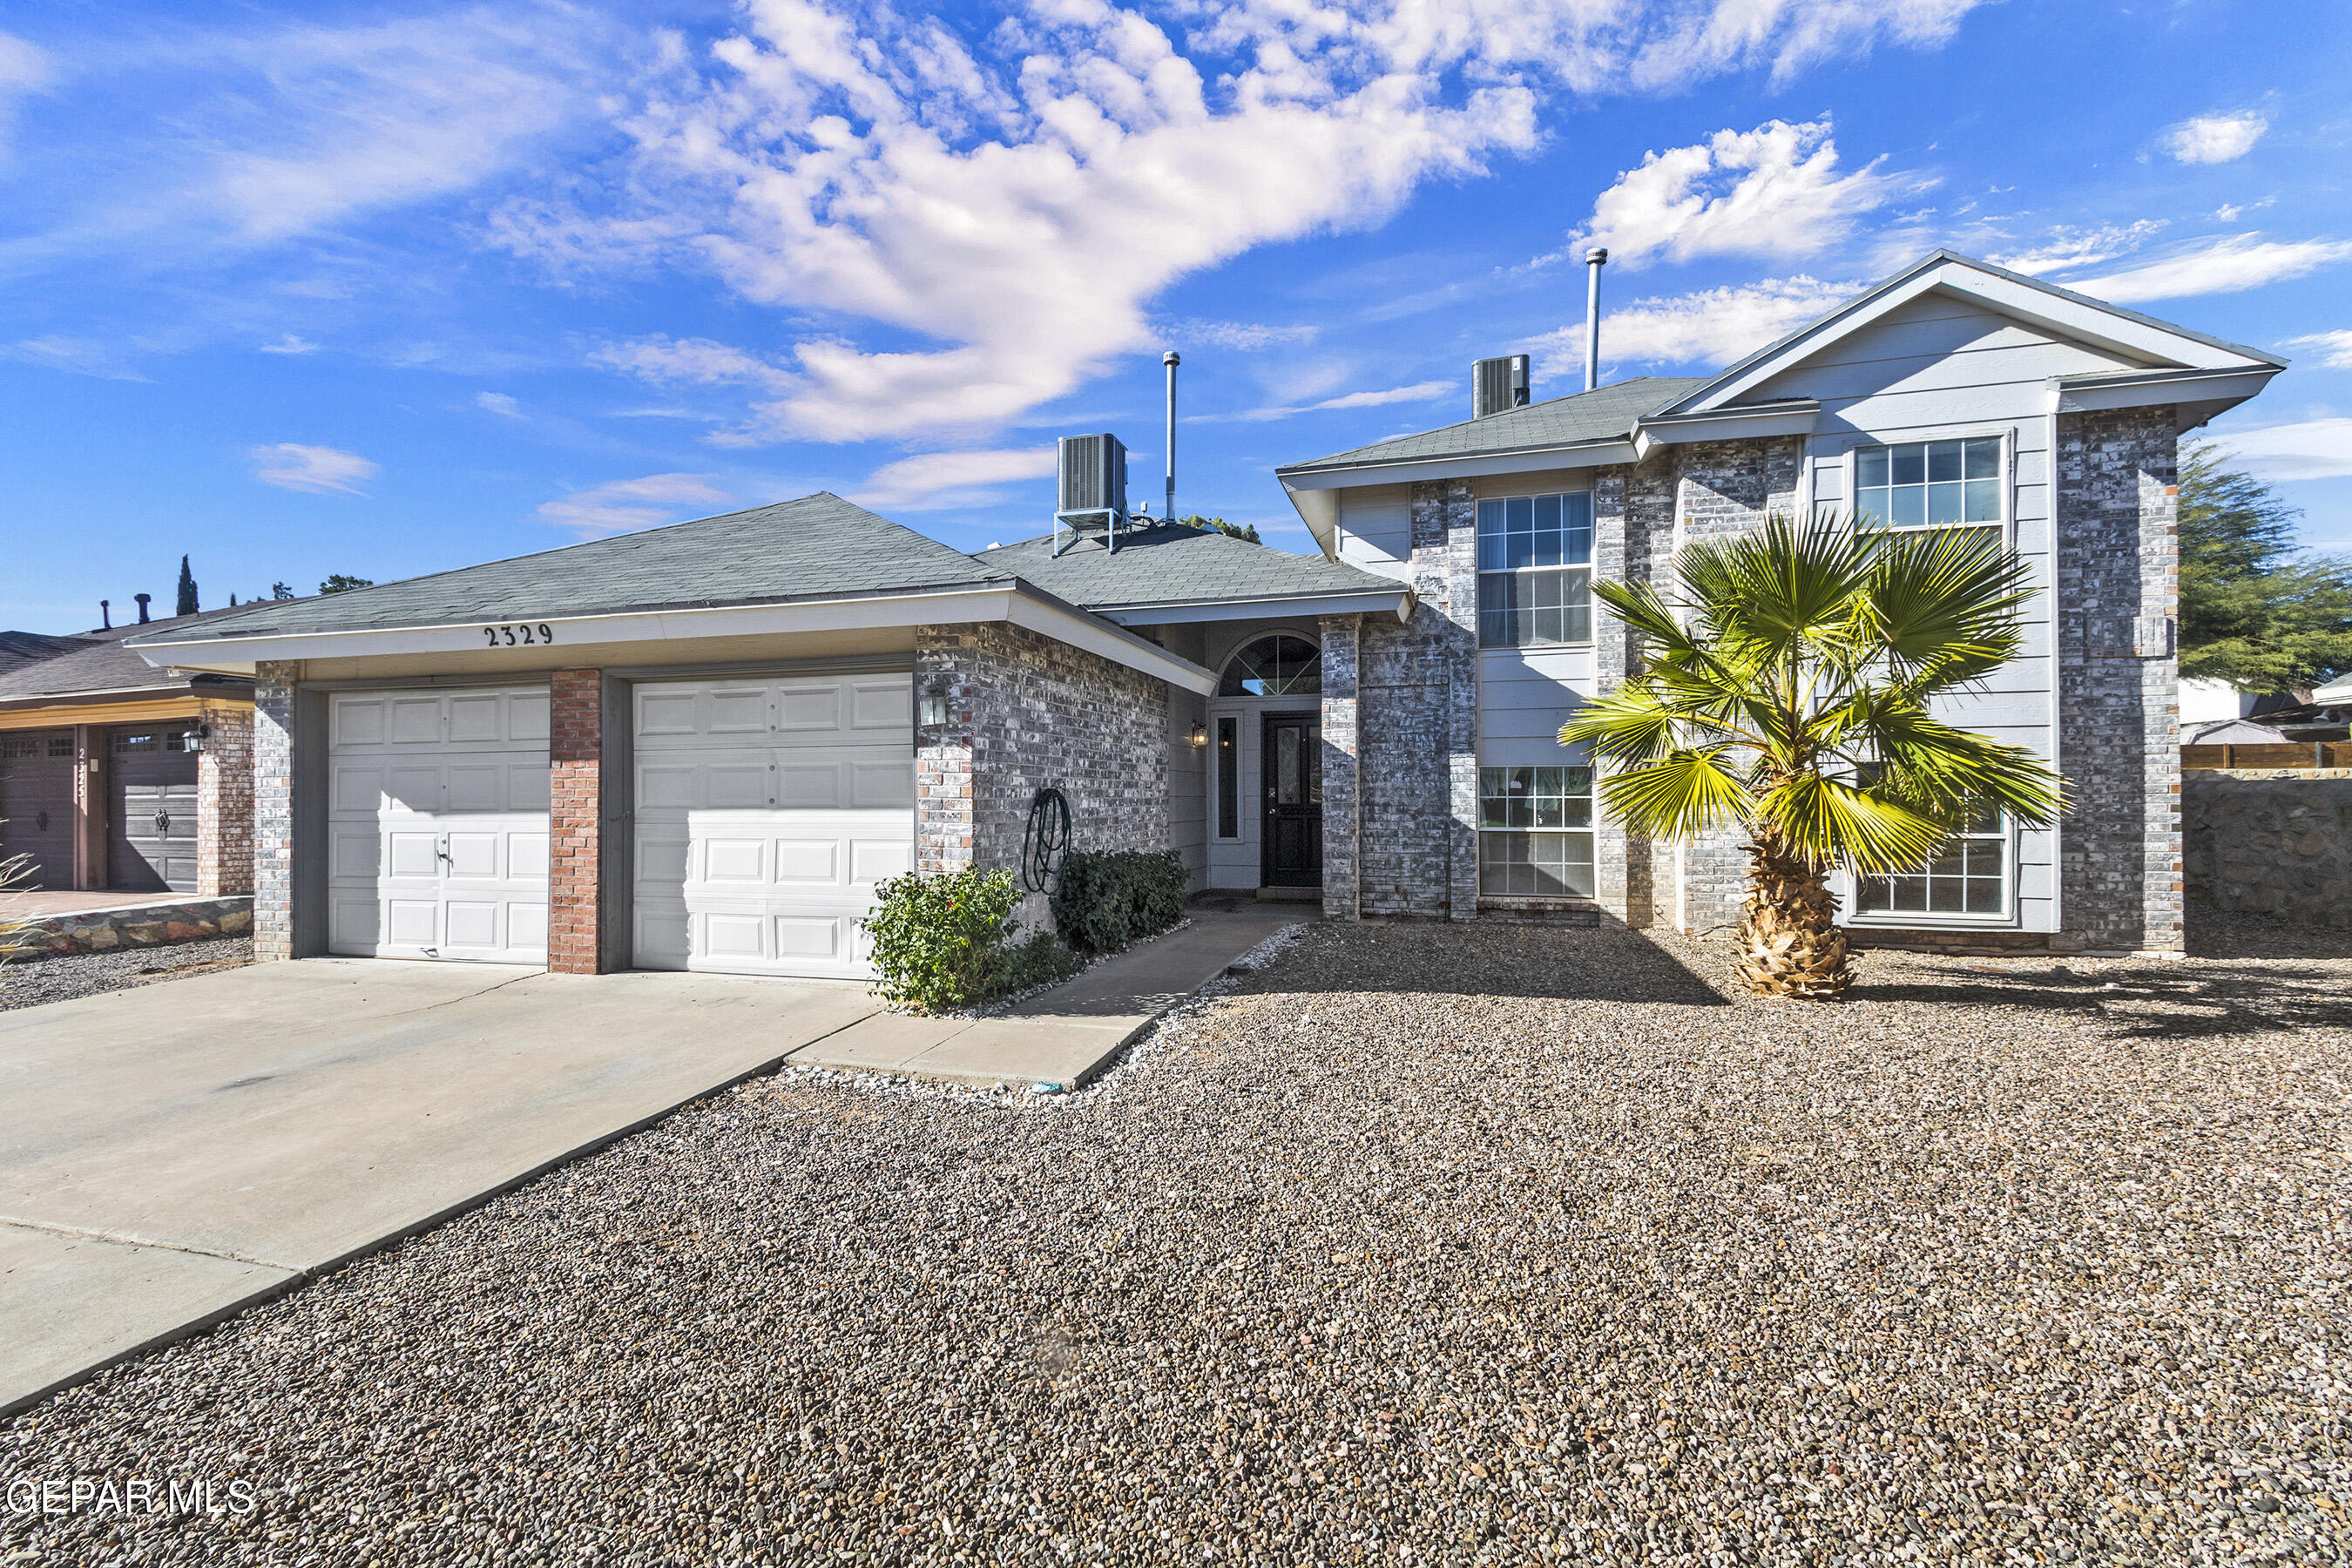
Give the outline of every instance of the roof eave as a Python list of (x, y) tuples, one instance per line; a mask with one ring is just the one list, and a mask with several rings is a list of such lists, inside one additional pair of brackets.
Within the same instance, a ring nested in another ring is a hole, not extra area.
[(1390, 588), (1310, 594), (1146, 602), (1093, 606), (1093, 613), (1124, 626), (1259, 619), (1279, 616), (1318, 616), (1326, 615), (1391, 614), (1401, 621), (1409, 620), (1416, 596), (1411, 586), (1400, 583)]
[(1631, 430), (1624, 434), (1570, 443), (1552, 443), (1454, 456), (1393, 459), (1327, 468), (1303, 466), (1276, 469), (1276, 477), (1293, 495), (1295, 505), (1299, 492), (1336, 489), (1370, 483), (1388, 483), (1605, 465), (1634, 460)]

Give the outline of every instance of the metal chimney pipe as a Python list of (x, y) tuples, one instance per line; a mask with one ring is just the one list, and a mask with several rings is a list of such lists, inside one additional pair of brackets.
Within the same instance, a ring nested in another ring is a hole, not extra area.
[(1165, 521), (1176, 521), (1175, 437), (1176, 433), (1177, 376), (1181, 358), (1177, 351), (1170, 350), (1162, 357), (1166, 373), (1165, 490)]
[(133, 595), (138, 606), (139, 623), (147, 625), (150, 621), (150, 603), (152, 595), (145, 593), (140, 593)]
[(1598, 385), (1600, 357), (1599, 344), (1601, 274), (1608, 259), (1607, 248), (1597, 247), (1588, 250), (1585, 259), (1588, 267), (1588, 294), (1585, 390), (1593, 391)]
[(111, 626), (110, 617), (110, 600), (101, 599), (100, 603), (102, 618), (102, 629), (110, 629)]

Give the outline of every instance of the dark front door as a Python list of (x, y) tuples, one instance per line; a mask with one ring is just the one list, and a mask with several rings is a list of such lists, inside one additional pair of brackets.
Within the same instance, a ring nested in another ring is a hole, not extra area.
[(109, 825), (109, 887), (118, 890), (192, 892), (197, 890), (197, 754), (187, 748), (191, 723), (184, 721), (115, 728), (109, 737), (111, 811)]
[(74, 885), (74, 837), (77, 820), (73, 804), (75, 746), (72, 729), (0, 732), (0, 863), (26, 858), (24, 888), (69, 890)]
[(1262, 885), (1279, 887), (1319, 887), (1322, 881), (1322, 849), (1319, 716), (1314, 713), (1265, 714), (1261, 750), (1263, 811), (1261, 828)]

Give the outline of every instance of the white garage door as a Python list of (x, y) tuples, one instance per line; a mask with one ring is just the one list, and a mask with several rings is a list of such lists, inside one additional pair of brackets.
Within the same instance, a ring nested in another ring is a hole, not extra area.
[(544, 687), (506, 689), (409, 690), (332, 694), (330, 743), (331, 868), (329, 949), (344, 954), (543, 964), (547, 948), (550, 774), (550, 694)]
[(902, 674), (639, 684), (635, 689), (635, 871), (634, 891), (635, 961), (639, 967), (812, 977), (866, 977), (870, 973), (856, 921), (870, 909), (875, 884), (910, 869), (915, 838), (911, 677)]

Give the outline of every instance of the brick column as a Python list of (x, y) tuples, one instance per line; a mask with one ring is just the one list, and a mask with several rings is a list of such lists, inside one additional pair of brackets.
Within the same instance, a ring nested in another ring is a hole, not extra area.
[(929, 876), (972, 865), (975, 850), (974, 742), (974, 682), (979, 627), (966, 625), (918, 626), (913, 692), (919, 719), (927, 691), (943, 696), (948, 710), (944, 722), (916, 726), (917, 790), (916, 831), (917, 870)]
[(295, 744), (295, 690), (300, 665), (292, 661), (257, 663), (252, 725), (252, 860), (254, 951), (257, 961), (282, 961), (293, 958), (293, 784)]
[(1320, 618), (1322, 776), (1323, 909), (1326, 919), (1352, 921), (1360, 918), (1360, 752), (1359, 728), (1359, 641), (1360, 616), (1328, 616)]
[(208, 732), (198, 760), (198, 891), (205, 897), (220, 897), (253, 890), (254, 710), (250, 703), (205, 700), (199, 702), (199, 717)]
[(1473, 484), (1467, 479), (1415, 482), (1412, 490), (1412, 563), (1416, 597), (1444, 620), (1434, 648), (1444, 679), (1444, 741), (1447, 823), (1444, 852), (1445, 900), (1449, 919), (1474, 920), (1477, 912), (1477, 719), (1475, 502)]
[(553, 973), (590, 974), (601, 972), (601, 943), (603, 684), (601, 668), (558, 669), (551, 676), (551, 784), (548, 967)]

